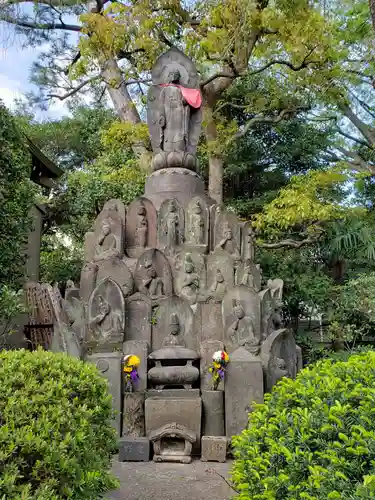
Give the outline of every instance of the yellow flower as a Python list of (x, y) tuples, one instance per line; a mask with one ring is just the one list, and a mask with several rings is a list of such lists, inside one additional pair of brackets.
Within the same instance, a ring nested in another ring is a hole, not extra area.
[(213, 363), (213, 367), (216, 369), (220, 369), (221, 367), (220, 363), (214, 362)]
[(137, 368), (140, 364), (140, 359), (138, 356), (134, 355), (126, 355), (124, 359), (124, 365), (127, 366), (131, 366)]
[(130, 372), (134, 369), (133, 368), (132, 366), (124, 366), (124, 372), (127, 373), (132, 373)]
[(224, 361), (227, 363), (229, 360), (229, 356), (224, 350)]

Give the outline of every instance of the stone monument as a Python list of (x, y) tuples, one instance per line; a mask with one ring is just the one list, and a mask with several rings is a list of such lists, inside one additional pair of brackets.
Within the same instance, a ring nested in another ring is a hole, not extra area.
[[(197, 163), (196, 152), (201, 129), (202, 103), (197, 71), (192, 61), (174, 47), (158, 58), (152, 72), (153, 83), (148, 94), (148, 123), (153, 151), (152, 172), (146, 181), (145, 195), (134, 200), (126, 209), (120, 200), (111, 200), (104, 205), (91, 232), (85, 237), (85, 260), (79, 289), (72, 283), (68, 284), (65, 301), (54, 297), (55, 329), (53, 348), (84, 358), (95, 365), (108, 382), (116, 415), (114, 424), (119, 434), (120, 460), (143, 460), (190, 462), (191, 456), (203, 454), (203, 460), (225, 460), (227, 441), (246, 426), (251, 403), (262, 401), (264, 392), (269, 391), (284, 376), (294, 377), (301, 366), (300, 353), (291, 332), (283, 327), (281, 312), (283, 281), (272, 279), (264, 286), (260, 267), (255, 260), (256, 253), (254, 232), (250, 222), (243, 223), (206, 195), (203, 181), (196, 172)], [(230, 357), (225, 377), (213, 390), (209, 368), (215, 351), (225, 349)], [(124, 363), (132, 356), (139, 361), (133, 380), (124, 374)]]

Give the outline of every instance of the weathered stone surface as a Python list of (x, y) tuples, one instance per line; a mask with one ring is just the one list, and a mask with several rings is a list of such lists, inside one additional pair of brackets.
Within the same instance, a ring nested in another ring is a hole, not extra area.
[[(200, 363), (200, 379), (201, 391), (207, 391), (211, 390), (212, 386), (212, 376), (208, 370), (212, 362), (212, 357), (215, 351), (224, 350), (224, 346), (223, 342), (217, 341), (213, 341), (205, 341), (200, 343), (200, 354), (201, 358)], [(220, 391), (224, 388), (224, 383), (220, 382), (219, 387), (218, 385)]]
[(125, 334), (125, 341), (136, 340), (140, 340), (147, 341), (150, 348), (151, 348), (151, 331), (152, 309), (151, 299), (145, 295), (140, 293), (136, 293), (126, 299), (126, 311)]
[(205, 462), (209, 461), (224, 462), (226, 461), (227, 445), (227, 438), (218, 436), (203, 436), (201, 443), (201, 461)]
[(98, 265), (98, 269), (96, 277), (96, 283), (99, 283), (106, 278), (112, 278), (120, 287), (123, 293), (124, 297), (131, 295), (133, 291), (133, 279), (130, 271), (124, 261), (116, 257), (110, 257), (97, 263)]
[(171, 267), (167, 259), (161, 251), (156, 249), (152, 249), (144, 252), (137, 262), (134, 277), (136, 285), (138, 291), (145, 294), (153, 300), (153, 304), (155, 304), (163, 298), (172, 295), (173, 289), (173, 283)]
[(88, 324), (87, 347), (91, 352), (107, 352), (121, 349), (124, 337), (125, 319), (125, 301), (120, 286), (110, 278), (107, 278), (99, 283), (90, 296), (88, 310)]
[(149, 438), (153, 445), (154, 455), (153, 460), (157, 462), (171, 462), (190, 463), (191, 459), (192, 445), (196, 440), (195, 434), (184, 426), (175, 422), (171, 422), (149, 433)]
[(160, 302), (160, 304), (154, 315), (154, 321), (152, 327), (152, 351), (159, 349), (163, 346), (163, 342), (170, 329), (171, 315), (176, 315), (179, 322), (179, 335), (186, 347), (193, 350), (197, 350), (197, 344), (193, 329), (194, 321), (194, 316), (188, 301), (176, 296), (172, 296)]
[(148, 438), (144, 437), (133, 437), (125, 436), (119, 439), (119, 455), (118, 460), (121, 462), (131, 461), (148, 462), (150, 458), (150, 442)]
[(160, 390), (154, 389), (148, 389), (145, 395), (146, 399), (151, 397), (152, 398), (157, 398), (161, 399), (166, 398), (196, 398), (200, 396), (200, 389), (164, 389)]
[(272, 317), (274, 310), (274, 302), (271, 296), (270, 290), (268, 288), (258, 292), (261, 300), (261, 322), (262, 340), (265, 340), (272, 330)]
[(94, 258), (95, 252), (95, 233), (92, 231), (85, 233), (84, 242), (84, 262), (92, 262)]
[(252, 262), (256, 261), (255, 260), (255, 234), (252, 228), (251, 222), (247, 222), (242, 226), (241, 248), (241, 252), (242, 260), (245, 261), (248, 259)]
[(207, 252), (209, 241), (209, 210), (206, 201), (201, 197), (195, 196), (189, 203), (186, 210), (186, 219), (185, 244), (189, 249), (190, 251)]
[(284, 376), (295, 378), (297, 370), (297, 355), (295, 339), (291, 330), (285, 329), (281, 329), (271, 333), (265, 341), (263, 342), (261, 350), (261, 357), (265, 372), (265, 376), (266, 392), (271, 391), (273, 386)]
[(97, 218), (95, 224), (95, 237), (94, 256), (93, 260), (96, 261), (104, 260), (111, 257), (117, 257), (122, 258), (124, 250), (123, 247), (125, 223), (125, 207), (121, 201), (113, 199), (106, 202), (101, 212)]
[(164, 250), (169, 255), (173, 255), (178, 248), (182, 246), (184, 239), (184, 235), (185, 217), (183, 208), (175, 198), (170, 200), (166, 200), (162, 203), (158, 213), (158, 247)]
[(223, 330), (222, 307), (220, 302), (210, 301), (208, 302), (199, 302), (197, 305), (197, 309), (195, 315), (195, 329), (198, 339), (198, 343), (209, 341), (223, 341)]
[(115, 412), (113, 423), (113, 425), (120, 437), (120, 435), (122, 425), (121, 416), (122, 388), (122, 353), (97, 353), (87, 356), (87, 361), (95, 364), (100, 374), (107, 379), (109, 392), (112, 397), (112, 405)]
[[(261, 338), (261, 321), (260, 298), (258, 294), (253, 290), (243, 285), (231, 288), (225, 296), (223, 302), (224, 338), (224, 342), (227, 352), (233, 352), (239, 345), (252, 344), (257, 344), (253, 341), (254, 337), (259, 343)], [(251, 345), (247, 345), (248, 350)]]
[(89, 300), (89, 298), (95, 287), (96, 282), (96, 278), (98, 270), (98, 266), (97, 263), (89, 262), (85, 264), (83, 268), (82, 267), (80, 282), (80, 295), (83, 301), (87, 304)]
[(282, 279), (277, 278), (272, 280), (268, 280), (267, 285), (267, 286), (270, 290), (271, 295), (274, 300), (278, 300), (281, 301), (282, 299), (283, 289), (284, 283)]
[(137, 370), (139, 378), (135, 384), (134, 390), (137, 392), (144, 392), (147, 388), (147, 360), (149, 345), (147, 341), (143, 340), (134, 340), (132, 341), (125, 341), (123, 344), (123, 351), (124, 355), (134, 355), (138, 356), (141, 362)]
[[(148, 99), (148, 110), (147, 119), (154, 156), (152, 164), (154, 170), (169, 167), (182, 167), (196, 169), (196, 150), (201, 129), (202, 112), (201, 105), (201, 99), (196, 68), (190, 59), (176, 48), (173, 48), (159, 57), (154, 66), (152, 72), (153, 85), (149, 88)], [(194, 100), (186, 99), (180, 87), (195, 89)]]
[(150, 369), (148, 373), (148, 379), (153, 386), (162, 389), (167, 386), (174, 386), (178, 387), (181, 386), (187, 389), (191, 389), (193, 383), (197, 381), (199, 377), (199, 371), (197, 367), (192, 366), (191, 362), (187, 362), (187, 364), (183, 366), (162, 366), (160, 362), (156, 362), (156, 366)]
[(230, 257), (225, 255), (217, 255), (213, 254), (207, 256), (207, 287), (206, 291), (207, 298), (212, 297), (221, 300), (229, 288), (233, 286), (234, 282), (234, 270), (233, 263)]
[(239, 347), (231, 356), (227, 369), (225, 383), (225, 398), (226, 436), (231, 437), (238, 434), (247, 427), (248, 419), (248, 414), (251, 410), (251, 406), (253, 402), (262, 403), (264, 394), (263, 385), (263, 372), (261, 360), (251, 354), (242, 347)]
[(225, 436), (224, 427), (225, 418), (224, 405), (224, 391), (220, 390), (210, 390), (206, 391), (202, 391), (202, 407), (203, 415), (202, 436)]
[(236, 272), (236, 285), (245, 285), (253, 289), (258, 292), (261, 290), (261, 283), (262, 277), (260, 265), (254, 263), (248, 259), (244, 262), (240, 263)]
[(137, 258), (148, 248), (155, 248), (157, 241), (157, 212), (152, 202), (145, 197), (139, 197), (132, 201), (128, 207), (127, 212), (126, 226), (125, 245), (126, 252), (129, 257)]
[(214, 249), (215, 253), (220, 253), (224, 252), (230, 256), (235, 262), (240, 260), (241, 257), (240, 252), (240, 226), (236, 215), (232, 213), (224, 211), (221, 211), (215, 220), (214, 233), (215, 233), (214, 240)]
[(187, 300), (192, 305), (196, 304), (198, 296), (199, 296), (201, 291), (205, 290), (206, 286), (206, 271), (204, 259), (202, 255), (196, 252), (190, 252), (182, 251), (175, 257), (175, 268), (176, 274), (174, 282), (174, 287), (176, 294)]
[(195, 434), (196, 440), (195, 446), (199, 447), (201, 432), (201, 398), (167, 398), (163, 399), (157, 398), (147, 398), (145, 402), (145, 416), (146, 434), (148, 437), (151, 432), (159, 429), (163, 426), (172, 422), (176, 422)]
[(133, 392), (131, 393), (125, 393), (123, 401), (123, 422), (122, 435), (132, 437), (141, 437), (145, 436), (145, 425), (144, 420), (145, 416), (144, 412), (145, 392)]
[(296, 345), (296, 349), (297, 365), (296, 374), (301, 370), (303, 369), (303, 359), (302, 350), (300, 346)]

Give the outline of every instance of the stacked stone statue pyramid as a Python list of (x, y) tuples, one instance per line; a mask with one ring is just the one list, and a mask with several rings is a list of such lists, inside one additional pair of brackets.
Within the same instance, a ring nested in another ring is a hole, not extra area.
[[(53, 341), (53, 348), (76, 354), (93, 363), (108, 380), (116, 416), (114, 421), (120, 440), (120, 460), (144, 460), (189, 462), (192, 455), (201, 455), (203, 460), (225, 460), (228, 439), (244, 430), (252, 402), (261, 402), (265, 391), (269, 391), (282, 376), (294, 377), (301, 365), (300, 351), (291, 332), (283, 327), (279, 310), (282, 298), (283, 282), (279, 279), (270, 280), (263, 289), (260, 265), (256, 264), (254, 236), (250, 222), (242, 223), (206, 195), (203, 182), (196, 172), (196, 149), (200, 133), (202, 113), (197, 71), (191, 60), (178, 50), (172, 49), (159, 58), (152, 73), (153, 82), (148, 95), (148, 122), (154, 154), (151, 174), (147, 179), (144, 195), (125, 207), (119, 199), (109, 200), (98, 217), (92, 232), (87, 233), (85, 243), (85, 260), (79, 290), (70, 281), (64, 300), (64, 314), (60, 314)], [(214, 352), (225, 349), (230, 358), (224, 380), (214, 392), (209, 368)], [(124, 383), (123, 359), (128, 353), (140, 357), (139, 378), (130, 393)]]

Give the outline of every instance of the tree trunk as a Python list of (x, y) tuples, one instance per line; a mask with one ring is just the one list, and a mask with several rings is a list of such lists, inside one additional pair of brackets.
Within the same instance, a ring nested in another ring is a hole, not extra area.
[(374, 32), (375, 30), (375, 0), (369, 0), (369, 5), (371, 16), (373, 26)]
[[(122, 121), (131, 123), (135, 125), (142, 123), (142, 121), (129, 93), (126, 84), (123, 79), (122, 73), (115, 58), (110, 58), (101, 64), (102, 72), (104, 80), (105, 80), (107, 89), (116, 111)], [(143, 142), (138, 143), (133, 145), (133, 150), (136, 155), (140, 155), (148, 153), (148, 145)]]
[[(223, 159), (211, 152), (209, 155), (209, 196), (215, 200), (217, 204), (222, 204), (223, 200)], [(213, 114), (213, 109), (208, 106), (205, 109), (207, 117), (206, 121), (205, 134), (207, 145), (211, 142), (217, 140), (217, 129)]]
[(347, 104), (343, 103), (339, 103), (339, 107), (343, 113), (351, 122), (361, 133), (368, 142), (370, 146), (374, 146), (375, 142), (375, 130), (360, 119)]

